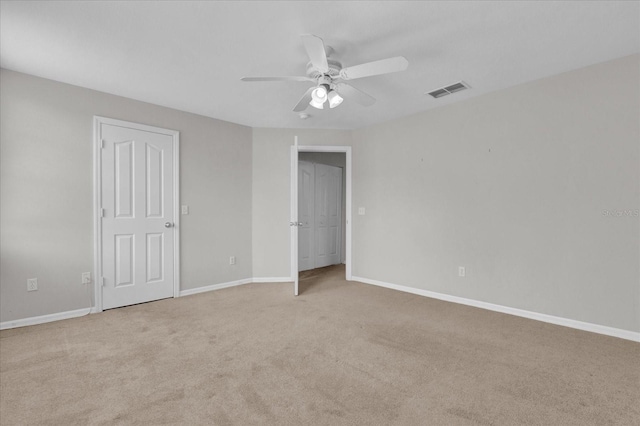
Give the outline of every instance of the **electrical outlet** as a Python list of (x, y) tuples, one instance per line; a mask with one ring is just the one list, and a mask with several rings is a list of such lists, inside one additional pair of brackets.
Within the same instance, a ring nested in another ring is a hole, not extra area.
[(230, 265), (234, 265), (236, 264), (236, 260), (235, 256), (231, 256), (229, 259), (229, 263)]
[(91, 283), (91, 273), (89, 272), (85, 272), (83, 273), (82, 274), (82, 281), (81, 279), (82, 284), (86, 285)]
[(31, 279), (27, 279), (27, 291), (29, 292), (38, 290), (38, 283), (37, 278), (33, 278)]
[(459, 266), (458, 271), (459, 278), (460, 277), (465, 277), (466, 275), (466, 268), (463, 266)]

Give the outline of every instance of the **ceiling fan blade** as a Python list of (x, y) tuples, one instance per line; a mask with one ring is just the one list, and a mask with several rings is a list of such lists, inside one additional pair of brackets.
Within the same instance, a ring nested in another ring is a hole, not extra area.
[(373, 105), (376, 101), (376, 99), (354, 87), (346, 83), (338, 83), (335, 89), (342, 97), (352, 99), (356, 102), (364, 106), (369, 106)]
[(293, 110), (295, 112), (299, 112), (303, 111), (309, 106), (309, 102), (310, 102), (312, 98), (311, 94), (315, 87), (310, 87), (307, 91), (296, 105)]
[(371, 62), (341, 69), (339, 74), (342, 79), (347, 80), (351, 80), (359, 78), (395, 72), (407, 70), (408, 65), (408, 61), (402, 56), (395, 57)]
[(308, 34), (301, 35), (304, 46), (312, 64), (320, 73), (327, 73), (329, 70), (326, 53), (323, 41), (322, 39), (314, 35)]
[(290, 81), (311, 82), (316, 81), (308, 77), (300, 76), (285, 76), (281, 77), (244, 77), (240, 79), (243, 81), (251, 82), (260, 81)]

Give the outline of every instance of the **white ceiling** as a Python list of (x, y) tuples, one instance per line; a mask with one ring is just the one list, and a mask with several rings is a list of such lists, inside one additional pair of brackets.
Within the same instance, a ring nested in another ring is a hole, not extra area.
[[(640, 2), (589, 1), (549, 2), (399, 2), (272, 2), (70, 2), (2, 1), (0, 12), (0, 65), (4, 68), (237, 123), (257, 127), (353, 129), (415, 113), (543, 77), (640, 52)], [(291, 110), (310, 84), (301, 82), (240, 82), (242, 76), (305, 75), (307, 59), (299, 34), (314, 33), (334, 48), (344, 67), (399, 55), (405, 56), (410, 63), (407, 71), (350, 82), (379, 100), (371, 107), (361, 107), (348, 99), (336, 109), (319, 111), (309, 107), (310, 119), (302, 120)], [(473, 89), (436, 100), (423, 93), (460, 80), (467, 82)]]

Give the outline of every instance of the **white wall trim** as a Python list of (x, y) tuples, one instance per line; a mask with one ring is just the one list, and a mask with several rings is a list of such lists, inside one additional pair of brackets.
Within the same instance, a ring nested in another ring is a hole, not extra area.
[(298, 297), (299, 291), (299, 264), (298, 249), (299, 240), (298, 215), (298, 187), (299, 163), (298, 136), (294, 136), (294, 145), (290, 149), (291, 161), (290, 166), (291, 170), (290, 175), (290, 269), (290, 273), (293, 278), (294, 288), (294, 295)]
[(92, 312), (92, 308), (77, 309), (79, 310), (68, 311), (45, 315), (14, 320), (2, 322), (0, 324), (0, 330), (10, 329), (15, 328), (46, 323), (56, 321), (79, 317), (87, 315)]
[[(495, 304), (409, 287), (361, 277), (353, 276), (352, 279), (359, 282), (441, 300), (480, 308), (576, 329), (620, 338), (633, 341), (640, 342), (640, 333), (596, 324), (579, 321)], [(94, 308), (85, 308), (76, 310), (14, 320), (7, 321), (0, 323), (0, 330), (40, 324), (78, 317), (93, 313), (101, 312)], [(212, 291), (252, 283), (268, 283), (291, 282), (293, 277), (255, 277), (179, 291), (180, 297)]]
[(287, 282), (291, 282), (295, 280), (291, 277), (254, 277), (252, 281), (252, 282), (257, 283), (272, 283)]
[[(0, 323), (0, 330), (40, 324), (78, 317), (91, 314), (103, 312), (93, 307), (39, 316), (7, 321)], [(254, 278), (249, 278), (228, 282), (216, 284), (185, 290), (179, 292), (179, 297), (208, 292), (251, 283), (270, 283), (291, 282), (293, 277), (256, 277)]]
[(180, 253), (181, 240), (180, 238), (181, 226), (180, 222), (181, 218), (180, 180), (180, 135), (179, 131), (167, 130), (173, 139), (173, 162), (174, 174), (173, 185), (174, 213), (173, 217), (174, 243), (174, 277), (173, 296), (174, 298), (179, 297), (180, 291), (180, 276), (181, 278), (180, 269), (181, 260)]
[(93, 116), (93, 214), (93, 234), (94, 246), (93, 253), (94, 257), (93, 262), (93, 308), (98, 312), (102, 311), (102, 246), (101, 194), (102, 190), (102, 173), (101, 160), (102, 156), (101, 147), (101, 117)]
[(393, 284), (381, 281), (360, 277), (352, 276), (353, 280), (364, 283), (427, 297), (441, 300), (480, 308), (535, 320), (581, 330), (620, 338), (637, 342), (640, 342), (640, 332), (636, 332), (565, 318), (520, 309), (459, 297), (401, 285)]
[(248, 279), (243, 279), (229, 282), (216, 284), (184, 290), (180, 291), (179, 296), (181, 297), (196, 294), (232, 287), (251, 283), (254, 281), (250, 278), (246, 278)]
[(207, 292), (252, 283), (269, 283), (292, 282), (294, 278), (290, 277), (254, 277), (223, 283), (210, 285), (181, 291), (180, 292), (179, 297), (185, 296)]

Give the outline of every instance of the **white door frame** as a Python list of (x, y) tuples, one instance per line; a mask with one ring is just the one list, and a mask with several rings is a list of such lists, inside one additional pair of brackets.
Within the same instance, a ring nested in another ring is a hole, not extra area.
[(93, 187), (94, 209), (93, 213), (94, 225), (94, 268), (93, 272), (94, 292), (93, 306), (91, 312), (95, 313), (103, 311), (102, 296), (102, 209), (101, 201), (102, 177), (101, 163), (102, 159), (102, 124), (112, 125), (171, 136), (173, 148), (173, 158), (174, 218), (172, 230), (174, 234), (174, 249), (173, 253), (174, 267), (174, 273), (173, 298), (178, 297), (180, 289), (180, 227), (179, 222), (180, 218), (179, 177), (179, 132), (177, 131), (114, 119), (94, 115), (93, 122)]
[[(345, 254), (346, 272), (345, 277), (348, 281), (352, 280), (352, 228), (351, 224), (352, 212), (352, 146), (333, 146), (297, 145), (297, 144), (291, 147), (299, 152), (330, 152), (345, 153), (346, 159), (345, 165), (346, 193), (345, 197), (346, 203), (345, 207), (346, 223), (345, 248), (346, 252)], [(298, 254), (297, 245), (297, 232), (291, 232), (291, 277), (293, 282), (298, 275), (297, 266), (297, 258)], [(297, 210), (297, 193), (293, 195), (294, 187), (297, 191), (297, 186), (293, 182), (297, 182), (298, 176), (293, 176), (293, 171), (298, 169), (291, 163), (291, 187), (292, 191), (290, 199), (291, 201), (291, 212), (296, 214), (292, 214), (292, 220), (298, 219)], [(292, 163), (298, 157), (292, 155), (291, 158)]]

